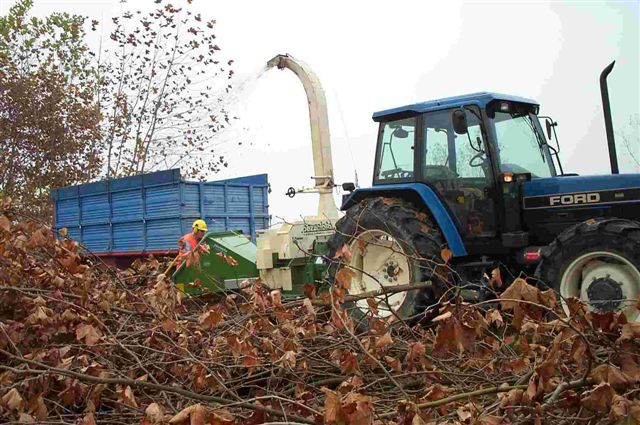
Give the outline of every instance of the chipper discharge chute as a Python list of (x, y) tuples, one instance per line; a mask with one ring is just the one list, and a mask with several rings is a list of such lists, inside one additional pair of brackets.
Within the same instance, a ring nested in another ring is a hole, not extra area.
[(252, 243), (250, 239), (238, 232), (212, 232), (205, 235), (198, 246), (206, 245), (207, 249), (199, 249), (195, 263), (188, 265), (187, 257), (180, 259), (181, 263), (173, 274), (172, 279), (179, 289), (188, 294), (217, 293), (229, 289), (236, 289), (253, 280), (259, 275), (256, 266), (256, 245)]
[(289, 55), (277, 55), (267, 63), (268, 68), (288, 69), (296, 75), (302, 84), (307, 97), (311, 134), (311, 143), (314, 171), (312, 178), (315, 187), (298, 189), (290, 188), (287, 193), (291, 198), (297, 193), (319, 193), (317, 214), (292, 223), (285, 223), (280, 228), (260, 231), (257, 240), (257, 265), (262, 281), (272, 289), (282, 289), (285, 294), (294, 294), (301, 293), (304, 284), (312, 284), (322, 279), (326, 267), (321, 258), (328, 252), (328, 241), (333, 237), (338, 216), (338, 212), (333, 196), (334, 182), (330, 135), (326, 99), (319, 79), (307, 64)]

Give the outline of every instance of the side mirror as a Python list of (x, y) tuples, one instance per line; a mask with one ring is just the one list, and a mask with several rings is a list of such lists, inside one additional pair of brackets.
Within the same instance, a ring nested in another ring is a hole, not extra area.
[(394, 130), (393, 135), (394, 137), (402, 139), (407, 138), (409, 133), (408, 132), (408, 131), (403, 129), (402, 127), (399, 127)]
[(552, 139), (552, 125), (551, 120), (547, 119), (545, 121), (546, 127), (547, 137), (550, 142)]
[(349, 192), (353, 192), (355, 189), (355, 184), (351, 182), (347, 182), (342, 184), (342, 189)]
[(452, 117), (451, 117), (454, 130), (456, 134), (466, 134), (468, 130), (468, 126), (465, 111), (461, 109), (457, 109), (452, 112)]

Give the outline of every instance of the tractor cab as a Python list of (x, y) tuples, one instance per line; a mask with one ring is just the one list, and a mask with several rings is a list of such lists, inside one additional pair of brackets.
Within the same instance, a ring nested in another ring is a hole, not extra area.
[(406, 106), (374, 114), (374, 119), (380, 123), (373, 183), (374, 187), (402, 183), (421, 183), (430, 187), (437, 195), (455, 219), (456, 225), (465, 242), (468, 253), (473, 253), (475, 247), (484, 253), (493, 250), (502, 251), (506, 246), (527, 245), (526, 236), (516, 224), (510, 225), (510, 216), (518, 215), (519, 204), (510, 187), (511, 182), (557, 176), (551, 150), (547, 143), (537, 115), (539, 107), (535, 101), (491, 93), (478, 93)]

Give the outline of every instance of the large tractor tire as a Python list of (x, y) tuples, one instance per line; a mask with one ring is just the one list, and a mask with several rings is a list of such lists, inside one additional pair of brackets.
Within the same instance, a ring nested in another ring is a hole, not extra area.
[(592, 219), (564, 230), (549, 246), (542, 250), (542, 260), (536, 271), (536, 277), (559, 294), (565, 311), (569, 312), (564, 299), (571, 297), (579, 298), (587, 304), (589, 309), (599, 312), (616, 311), (624, 311), (629, 321), (640, 321), (640, 311), (637, 304), (640, 296), (640, 222), (622, 219)]
[[(441, 232), (428, 215), (419, 211), (411, 204), (400, 199), (379, 197), (365, 200), (351, 207), (336, 225), (336, 233), (330, 243), (329, 259), (333, 259), (345, 245), (352, 256), (349, 262), (332, 261), (329, 267), (329, 279), (332, 284), (340, 268), (349, 267), (355, 274), (351, 281), (349, 295), (356, 295), (377, 290), (416, 283), (430, 280), (436, 264), (444, 262), (440, 255), (444, 244)], [(415, 317), (437, 302), (430, 288), (395, 293), (376, 298), (378, 317), (386, 317), (393, 314), (404, 320)], [(368, 302), (364, 299), (346, 305), (353, 317), (360, 322), (359, 326), (367, 325), (363, 320), (370, 308)]]

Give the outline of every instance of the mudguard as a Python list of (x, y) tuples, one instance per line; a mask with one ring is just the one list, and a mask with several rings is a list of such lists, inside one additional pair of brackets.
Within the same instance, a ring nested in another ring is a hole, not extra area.
[(439, 227), (454, 257), (462, 257), (468, 255), (455, 221), (448, 210), (434, 191), (427, 185), (416, 183), (407, 183), (405, 184), (393, 184), (370, 188), (358, 189), (351, 193), (343, 203), (341, 210), (345, 210), (364, 199), (375, 197), (394, 197), (404, 199), (408, 199), (418, 204), (429, 211)]

